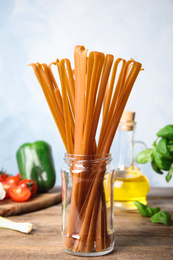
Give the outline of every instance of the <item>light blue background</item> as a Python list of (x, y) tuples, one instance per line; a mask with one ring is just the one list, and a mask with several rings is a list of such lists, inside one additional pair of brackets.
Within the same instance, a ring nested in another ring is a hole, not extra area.
[[(64, 148), (59, 134), (39, 85), (31, 68), (27, 66), (30, 62), (50, 63), (57, 58), (61, 59), (66, 57), (73, 61), (73, 53), (75, 45), (83, 45), (90, 51), (95, 50), (113, 54), (117, 57), (128, 59), (133, 58), (142, 63), (145, 70), (141, 72), (136, 82), (127, 105), (126, 109), (136, 111), (137, 128), (135, 138), (143, 141), (150, 147), (155, 137), (155, 133), (167, 124), (173, 124), (173, 1), (169, 0), (91, 0), (84, 1), (74, 0), (0, 0), (0, 166), (6, 169), (10, 174), (16, 174), (18, 170), (15, 154), (20, 145), (26, 142), (33, 142), (41, 139), (47, 141), (52, 146), (57, 174), (57, 184), (60, 184), (60, 168), (63, 163)], [(149, 178), (151, 186), (173, 186), (171, 181), (168, 185), (163, 176), (156, 174), (149, 165), (145, 165), (143, 171)], [(112, 149), (113, 158), (115, 155), (115, 143)]]

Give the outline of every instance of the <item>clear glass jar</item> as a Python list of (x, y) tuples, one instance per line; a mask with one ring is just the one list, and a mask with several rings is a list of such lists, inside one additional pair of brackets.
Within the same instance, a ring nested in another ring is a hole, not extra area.
[(105, 155), (89, 156), (65, 154), (65, 159), (64, 157), (65, 165), (61, 168), (62, 186), (62, 222), (63, 250), (70, 254), (80, 256), (101, 256), (110, 253), (114, 248), (114, 242), (113, 211), (113, 189), (114, 171), (110, 163), (110, 155)]

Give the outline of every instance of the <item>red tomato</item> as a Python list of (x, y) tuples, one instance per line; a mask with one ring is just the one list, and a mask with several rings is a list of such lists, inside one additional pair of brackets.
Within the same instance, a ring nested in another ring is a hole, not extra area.
[(16, 185), (20, 182), (20, 178), (17, 176), (12, 176), (8, 177), (5, 181), (10, 183), (11, 184), (15, 184)]
[(9, 193), (9, 188), (14, 185), (9, 183), (9, 182), (4, 181), (2, 182), (1, 182), (5, 191), (6, 191), (6, 195), (5, 198), (10, 198)]
[(9, 195), (12, 200), (18, 202), (23, 202), (28, 200), (31, 196), (31, 192), (29, 188), (19, 186), (15, 185), (11, 186), (13, 187), (10, 187), (8, 191), (9, 191)]
[(19, 177), (20, 181), (21, 180), (21, 176), (20, 173), (16, 173), (18, 174), (15, 176)]
[(1, 173), (3, 174), (0, 174), (0, 182), (5, 181), (9, 176), (9, 175), (5, 173)]
[(18, 184), (18, 186), (29, 188), (31, 192), (32, 196), (36, 194), (37, 192), (37, 185), (35, 181), (34, 180), (24, 179), (25, 180), (21, 180)]

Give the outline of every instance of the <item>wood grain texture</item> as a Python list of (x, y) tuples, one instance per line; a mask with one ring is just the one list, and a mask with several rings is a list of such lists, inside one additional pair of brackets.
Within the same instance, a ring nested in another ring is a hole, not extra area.
[(49, 191), (51, 192), (41, 194), (37, 194), (36, 196), (30, 198), (28, 201), (24, 202), (15, 202), (10, 199), (6, 199), (2, 201), (0, 201), (0, 216), (7, 217), (5, 216), (17, 215), (26, 213), (38, 210), (49, 207), (58, 203), (61, 202), (61, 191), (59, 190), (53, 190), (53, 192)]
[[(7, 217), (11, 220), (21, 222), (29, 222), (33, 223), (33, 231), (29, 234), (23, 234), (12, 230), (0, 229), (0, 259), (15, 259), (21, 260), (30, 259), (49, 259), (79, 259), (79, 257), (68, 255), (67, 253), (63, 252), (61, 243), (62, 239), (61, 234), (61, 204), (60, 204), (37, 211), (21, 215)], [(116, 239), (114, 252), (101, 258), (107, 260), (115, 259), (130, 260), (134, 259), (155, 260), (162, 260), (164, 259), (169, 260), (173, 259), (173, 221), (169, 227), (164, 225), (151, 223), (149, 218), (145, 218), (139, 215), (138, 210), (127, 211), (114, 209), (114, 221), (115, 235)], [(172, 188), (164, 188), (156, 189), (152, 188), (147, 200), (150, 207), (155, 206), (161, 207), (161, 209), (169, 211), (171, 214), (173, 219), (173, 201)], [(101, 259), (97, 257), (86, 257), (83, 259)]]

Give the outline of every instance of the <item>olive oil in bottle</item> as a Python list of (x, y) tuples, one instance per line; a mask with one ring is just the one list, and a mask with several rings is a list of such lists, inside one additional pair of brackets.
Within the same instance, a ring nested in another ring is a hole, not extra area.
[(133, 201), (136, 200), (144, 204), (147, 204), (146, 197), (148, 193), (150, 188), (149, 181), (147, 177), (141, 173), (140, 168), (135, 165), (134, 158), (134, 147), (138, 145), (143, 146), (144, 150), (146, 148), (145, 143), (137, 141), (136, 143), (134, 140), (134, 131), (136, 123), (134, 120), (135, 114), (134, 112), (124, 111), (120, 123), (118, 131), (119, 131), (119, 159), (118, 166), (115, 170), (114, 181), (114, 204), (115, 208), (126, 209), (137, 209)]

